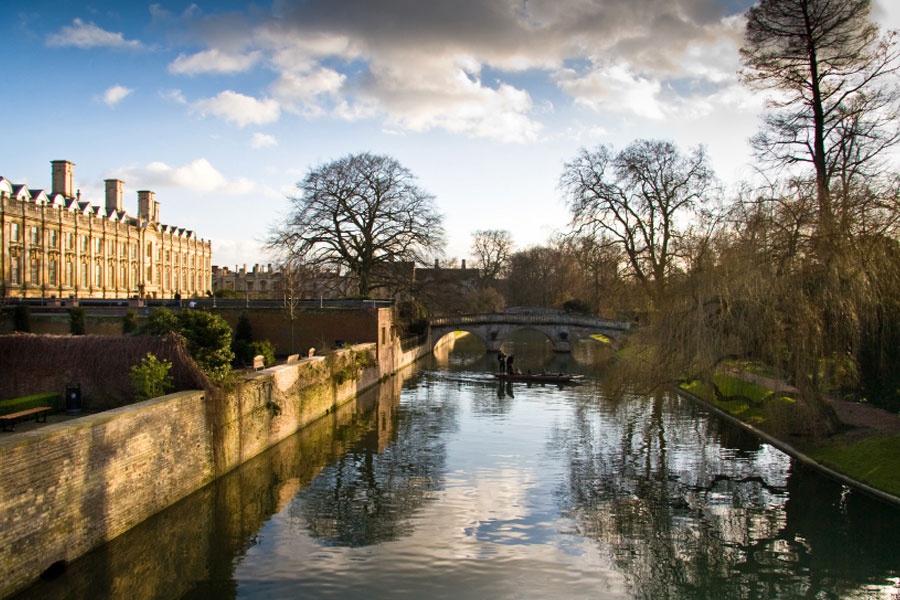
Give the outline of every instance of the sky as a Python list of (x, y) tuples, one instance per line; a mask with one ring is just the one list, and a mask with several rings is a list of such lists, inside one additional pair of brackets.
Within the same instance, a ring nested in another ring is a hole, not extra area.
[[(75, 162), (75, 184), (84, 199), (104, 204), (103, 179), (117, 178), (125, 181), (125, 209), (135, 216), (138, 190), (154, 190), (164, 223), (194, 230), (213, 244), (213, 264), (228, 266), (270, 262), (260, 245), (268, 229), (286, 215), (297, 184), (310, 169), (352, 153), (369, 152), (392, 156), (417, 177), (419, 185), (434, 196), (448, 236), (445, 258), (471, 259), (472, 232), (483, 229), (509, 229), (518, 249), (546, 242), (555, 232), (565, 231), (569, 216), (558, 182), (564, 166), (581, 149), (608, 143), (619, 150), (638, 138), (673, 140), (684, 152), (699, 144), (706, 146), (713, 168), (727, 188), (755, 173), (748, 140), (757, 130), (765, 100), (738, 82), (739, 55), (748, 0), (282, 0), (271, 2), (57, 2), (5, 0), (0, 7), (5, 36), (0, 62), (7, 84), (0, 105), (5, 142), (0, 153), (0, 177), (35, 188), (51, 189), (50, 160)], [(884, 29), (900, 29), (900, 2), (874, 0), (873, 19)]]

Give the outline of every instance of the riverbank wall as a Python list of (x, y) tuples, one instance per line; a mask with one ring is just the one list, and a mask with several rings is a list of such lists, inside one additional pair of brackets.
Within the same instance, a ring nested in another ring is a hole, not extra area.
[(816, 470), (847, 487), (857, 490), (869, 496), (889, 504), (900, 507), (900, 498), (884, 491), (873, 487), (828, 467), (820, 463), (790, 444), (732, 415), (711, 403), (683, 389), (675, 387), (674, 392), (699, 404), (720, 418), (753, 435), (762, 441), (776, 448), (809, 468)]
[(389, 309), (379, 309), (379, 338), (376, 343), (361, 344), (323, 356), (302, 359), (296, 363), (276, 366), (247, 376), (232, 391), (211, 394), (198, 390), (185, 391), (0, 438), (0, 526), (5, 544), (0, 545), (0, 597), (6, 597), (30, 584), (45, 572), (60, 568), (92, 549), (111, 540), (357, 397), (362, 391), (391, 379), (397, 370), (430, 353), (429, 339), (403, 342), (395, 336)]

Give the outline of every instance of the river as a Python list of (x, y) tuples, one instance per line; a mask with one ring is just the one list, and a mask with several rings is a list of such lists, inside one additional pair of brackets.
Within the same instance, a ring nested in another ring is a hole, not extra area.
[(900, 510), (847, 489), (715, 417), (691, 401), (669, 394), (646, 396), (604, 393), (602, 373), (578, 356), (529, 353), (523, 343), (516, 353), (519, 368), (567, 370), (587, 375), (579, 386), (499, 384), (488, 375), (497, 366), (494, 356), (459, 352), (426, 361), (323, 419), (217, 481), (72, 564), (60, 578), (32, 586), (22, 598), (576, 598), (900, 598)]

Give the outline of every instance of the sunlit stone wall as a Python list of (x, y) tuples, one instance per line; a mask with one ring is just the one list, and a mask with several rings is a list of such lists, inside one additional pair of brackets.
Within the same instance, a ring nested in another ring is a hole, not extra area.
[(332, 411), (428, 351), (428, 343), (404, 352), (395, 341), (390, 352), (382, 352), (372, 367), (355, 370), (356, 377), (340, 378), (334, 375), (366, 353), (377, 354), (376, 344), (362, 344), (327, 357), (305, 358), (298, 363), (273, 367), (250, 377), (233, 392), (221, 398), (207, 398), (202, 391), (188, 391), (0, 438), (0, 527), (4, 543), (0, 545), (0, 597), (4, 597), (34, 581), (46, 569), (58, 561), (70, 561), (117, 536)]

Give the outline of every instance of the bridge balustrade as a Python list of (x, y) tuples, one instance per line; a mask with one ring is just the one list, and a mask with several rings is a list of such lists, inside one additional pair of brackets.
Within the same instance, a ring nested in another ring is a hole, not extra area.
[(566, 315), (487, 313), (481, 314), (469, 314), (432, 318), (429, 323), (433, 327), (438, 327), (471, 324), (527, 324), (570, 325), (582, 327), (592, 327), (608, 329), (625, 330), (630, 329), (631, 322), (615, 321), (606, 319)]

